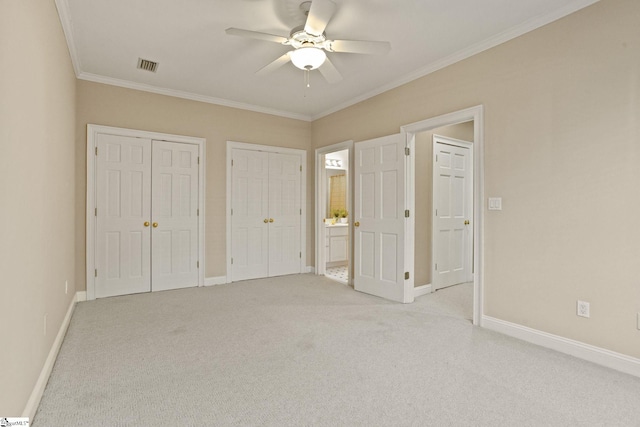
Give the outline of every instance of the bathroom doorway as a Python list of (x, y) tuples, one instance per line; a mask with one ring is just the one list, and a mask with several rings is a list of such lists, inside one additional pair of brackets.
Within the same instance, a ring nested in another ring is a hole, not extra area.
[(352, 226), (349, 215), (352, 209), (353, 187), (353, 180), (349, 170), (352, 170), (352, 155), (353, 143), (349, 141), (316, 150), (316, 274), (324, 275), (333, 280), (346, 284), (352, 284), (351, 260), (352, 256)]

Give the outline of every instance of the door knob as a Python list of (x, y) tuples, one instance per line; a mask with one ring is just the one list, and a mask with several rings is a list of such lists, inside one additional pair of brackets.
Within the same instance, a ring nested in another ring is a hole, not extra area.
[(263, 221), (265, 224), (269, 222), (269, 219), (264, 219)]
[(153, 222), (152, 226), (155, 228), (159, 227), (158, 226), (158, 223), (157, 222)]
[(470, 223), (470, 221), (469, 220), (465, 220), (464, 224), (467, 225), (471, 224)]
[(360, 225), (360, 223), (359, 222), (355, 222), (354, 225), (355, 227), (359, 227)]
[(144, 224), (145, 227), (149, 227), (150, 223), (147, 221), (145, 221)]
[(273, 217), (272, 219), (271, 217), (269, 220), (269, 223), (273, 223), (274, 221)]

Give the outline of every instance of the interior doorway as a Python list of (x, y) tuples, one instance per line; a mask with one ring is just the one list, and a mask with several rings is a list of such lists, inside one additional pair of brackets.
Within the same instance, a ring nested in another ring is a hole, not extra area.
[(316, 187), (315, 191), (316, 213), (315, 217), (316, 227), (316, 255), (315, 260), (316, 274), (324, 275), (333, 280), (346, 284), (352, 284), (353, 235), (350, 215), (352, 211), (353, 189), (353, 180), (352, 176), (353, 166), (353, 142), (350, 141), (333, 145), (316, 150)]
[(477, 325), (481, 324), (483, 299), (482, 284), (482, 217), (483, 183), (482, 176), (483, 144), (483, 109), (481, 105), (464, 110), (436, 117), (402, 127), (407, 147), (411, 153), (407, 167), (407, 207), (411, 214), (406, 222), (405, 261), (414, 297), (435, 292), (434, 279), (435, 266), (434, 229), (433, 222), (435, 211), (433, 196), (434, 174), (434, 155), (433, 148), (434, 134), (464, 141), (473, 144), (472, 201), (472, 208), (468, 218), (462, 218), (463, 222), (469, 220), (470, 230), (470, 264), (473, 275), (464, 279), (462, 283), (473, 283), (465, 286), (473, 289), (472, 303), (473, 323)]

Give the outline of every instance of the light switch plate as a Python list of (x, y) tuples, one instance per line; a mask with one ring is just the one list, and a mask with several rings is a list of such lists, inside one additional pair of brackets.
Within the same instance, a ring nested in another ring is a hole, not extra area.
[(502, 198), (500, 197), (493, 197), (488, 199), (488, 209), (491, 210), (502, 210)]

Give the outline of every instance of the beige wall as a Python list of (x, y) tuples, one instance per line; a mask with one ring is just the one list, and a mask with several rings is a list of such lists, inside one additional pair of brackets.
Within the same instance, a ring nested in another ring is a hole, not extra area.
[(474, 125), (471, 121), (454, 125), (441, 127), (428, 131), (420, 132), (415, 135), (415, 228), (414, 283), (416, 287), (431, 283), (432, 247), (432, 206), (433, 170), (432, 164), (433, 152), (433, 135), (445, 136), (473, 143), (474, 131)]
[[(66, 313), (75, 294), (74, 269), (74, 149), (75, 79), (66, 44), (53, 0), (27, 0), (13, 1), (1, 0), (0, 5), (0, 269), (1, 274), (0, 295), (2, 310), (0, 325), (0, 416), (21, 416)], [(65, 280), (69, 280), (69, 292), (65, 294)], [(44, 315), (48, 317), (45, 334)]]
[[(313, 197), (313, 154), (310, 148), (310, 122), (291, 119), (122, 88), (78, 80), (77, 85), (76, 156), (76, 260), (76, 280), (80, 288), (84, 290), (86, 286), (85, 273), (86, 138), (86, 124), (95, 124), (206, 138), (205, 250), (206, 262), (205, 277), (226, 276), (226, 162), (226, 141), (233, 141), (308, 150), (307, 190), (308, 224), (312, 224), (313, 212), (309, 205)], [(312, 249), (313, 241), (313, 226), (307, 229), (307, 265), (312, 265), (314, 254)]]
[[(399, 132), (399, 126), (480, 104), (485, 106), (485, 195), (503, 197), (503, 211), (485, 211), (485, 314), (508, 321), (640, 358), (640, 332), (636, 327), (636, 315), (640, 310), (640, 284), (637, 265), (640, 258), (640, 233), (635, 225), (640, 214), (640, 194), (636, 188), (640, 180), (640, 3), (636, 0), (602, 0), (594, 5), (495, 48), (312, 123), (312, 141), (315, 148), (350, 139), (357, 141)], [(591, 319), (580, 318), (575, 315), (577, 299), (591, 302)]]

